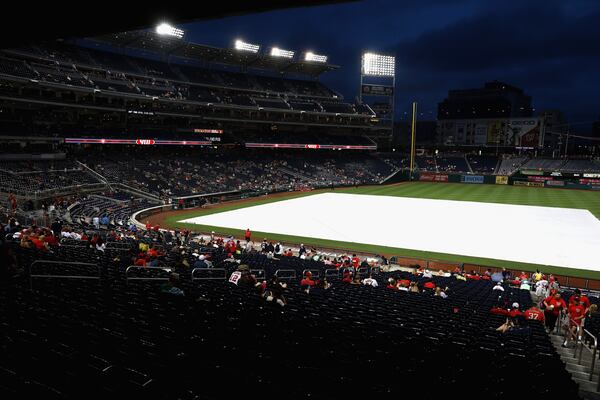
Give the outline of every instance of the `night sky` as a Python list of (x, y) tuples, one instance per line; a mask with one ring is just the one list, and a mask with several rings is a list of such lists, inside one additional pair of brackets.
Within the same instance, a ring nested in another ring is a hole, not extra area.
[(521, 87), (532, 97), (536, 113), (545, 109), (561, 109), (577, 131), (589, 131), (592, 122), (600, 117), (600, 1), (589, 0), (567, 1), (496, 1), (462, 0), (451, 1), (421, 0), (398, 1), (388, 0), (372, 0), (362, 2), (283, 10), (181, 25), (189, 41), (229, 48), (236, 37), (267, 48), (273, 46), (298, 51), (311, 50), (316, 53), (328, 55), (331, 63), (341, 66), (339, 70), (324, 74), (321, 80), (352, 101), (358, 93), (361, 54), (364, 49), (393, 53), (397, 56), (397, 119), (410, 110), (410, 101), (418, 101), (422, 119), (436, 119), (437, 102), (442, 100), (450, 89), (481, 87), (485, 81), (497, 79)]

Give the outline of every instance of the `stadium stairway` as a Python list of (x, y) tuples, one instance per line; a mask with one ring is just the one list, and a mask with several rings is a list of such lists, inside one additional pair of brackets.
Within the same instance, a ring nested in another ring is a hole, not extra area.
[(599, 363), (596, 359), (592, 380), (590, 380), (590, 370), (592, 362), (592, 355), (584, 349), (581, 353), (581, 362), (579, 359), (580, 356), (571, 343), (567, 349), (561, 346), (564, 341), (564, 335), (550, 334), (550, 338), (553, 344), (565, 365), (566, 370), (570, 373), (573, 381), (579, 385), (579, 393), (581, 397), (587, 400), (600, 400), (600, 391), (597, 390), (599, 375)]

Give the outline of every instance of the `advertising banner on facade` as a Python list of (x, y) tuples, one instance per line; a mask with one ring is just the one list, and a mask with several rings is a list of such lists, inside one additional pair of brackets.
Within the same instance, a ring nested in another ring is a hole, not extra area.
[(520, 186), (539, 187), (544, 187), (544, 182), (539, 182), (521, 181), (514, 181), (513, 185), (516, 186)]
[(433, 182), (448, 182), (448, 175), (443, 174), (429, 173), (425, 172), (421, 172), (419, 179), (420, 181)]
[(484, 182), (484, 177), (479, 175), (461, 175), (461, 181), (462, 183), (466, 183), (483, 184)]
[(508, 183), (508, 176), (497, 176), (496, 175), (495, 184), (502, 185), (507, 185)]
[(394, 89), (392, 86), (374, 85), (367, 84), (362, 84), (362, 95), (381, 96), (393, 96)]

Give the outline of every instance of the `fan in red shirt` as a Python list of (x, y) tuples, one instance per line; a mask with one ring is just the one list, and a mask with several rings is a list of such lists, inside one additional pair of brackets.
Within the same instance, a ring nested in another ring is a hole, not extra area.
[(429, 281), (430, 282), (426, 282), (423, 286), (424, 288), (429, 289), (433, 289), (435, 288), (435, 284), (433, 282)]
[(248, 228), (245, 233), (245, 239), (248, 243), (251, 239), (251, 232), (249, 228)]
[(546, 327), (551, 331), (555, 328), (556, 322), (561, 310), (568, 308), (565, 302), (562, 298), (560, 293), (556, 292), (554, 295), (549, 297), (544, 300), (545, 312), (545, 317)]
[(347, 270), (343, 272), (343, 277), (342, 282), (347, 283), (351, 283), (352, 281), (352, 277), (349, 271)]
[(360, 258), (355, 255), (357, 254), (353, 254), (353, 256), (351, 260), (353, 268), (357, 269), (359, 266), (360, 262)]
[(532, 306), (532, 307), (525, 311), (524, 316), (527, 320), (534, 320), (542, 322), (544, 322), (544, 313), (538, 308), (534, 306)]
[(569, 305), (570, 305), (574, 304), (575, 298), (578, 296), (579, 300), (586, 309), (590, 307), (590, 301), (588, 297), (584, 295), (582, 295), (580, 290), (579, 289), (575, 289), (574, 291), (574, 295), (570, 297), (569, 301)]
[(579, 296), (572, 296), (573, 300), (572, 304), (568, 307), (569, 323), (569, 329), (571, 334), (566, 335), (565, 341), (562, 345), (562, 347), (567, 347), (572, 335), (574, 336), (581, 325), (586, 313), (586, 309), (584, 305), (580, 301)]
[(152, 226), (149, 221), (146, 221), (145, 227), (147, 231), (150, 231), (152, 228)]
[(392, 278), (389, 278), (388, 281), (388, 285), (386, 287), (387, 289), (398, 290), (396, 280)]

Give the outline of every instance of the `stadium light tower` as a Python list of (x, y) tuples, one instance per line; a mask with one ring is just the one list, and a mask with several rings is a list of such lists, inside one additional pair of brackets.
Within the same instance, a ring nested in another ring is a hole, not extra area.
[(395, 104), (394, 96), (395, 92), (395, 56), (391, 55), (379, 54), (368, 51), (362, 54), (361, 67), (361, 84), (359, 96), (360, 103), (363, 103), (363, 97), (376, 97), (380, 99), (385, 98), (386, 101), (376, 103), (371, 107), (375, 112), (385, 128), (390, 131), (390, 138), (393, 131)]
[(156, 28), (156, 32), (160, 35), (176, 37), (180, 39), (184, 36), (184, 31), (173, 26), (167, 23), (160, 23)]
[(323, 55), (314, 54), (314, 53), (309, 51), (305, 53), (305, 61), (312, 61), (317, 62), (326, 63), (328, 58), (327, 56)]
[(246, 51), (254, 53), (258, 53), (260, 46), (256, 44), (250, 44), (238, 39), (239, 40), (235, 40), (234, 45), (234, 49), (242, 51)]
[(271, 50), (270, 55), (276, 57), (280, 57), (292, 59), (294, 55), (294, 51), (286, 50), (281, 49), (276, 47), (272, 47)]

